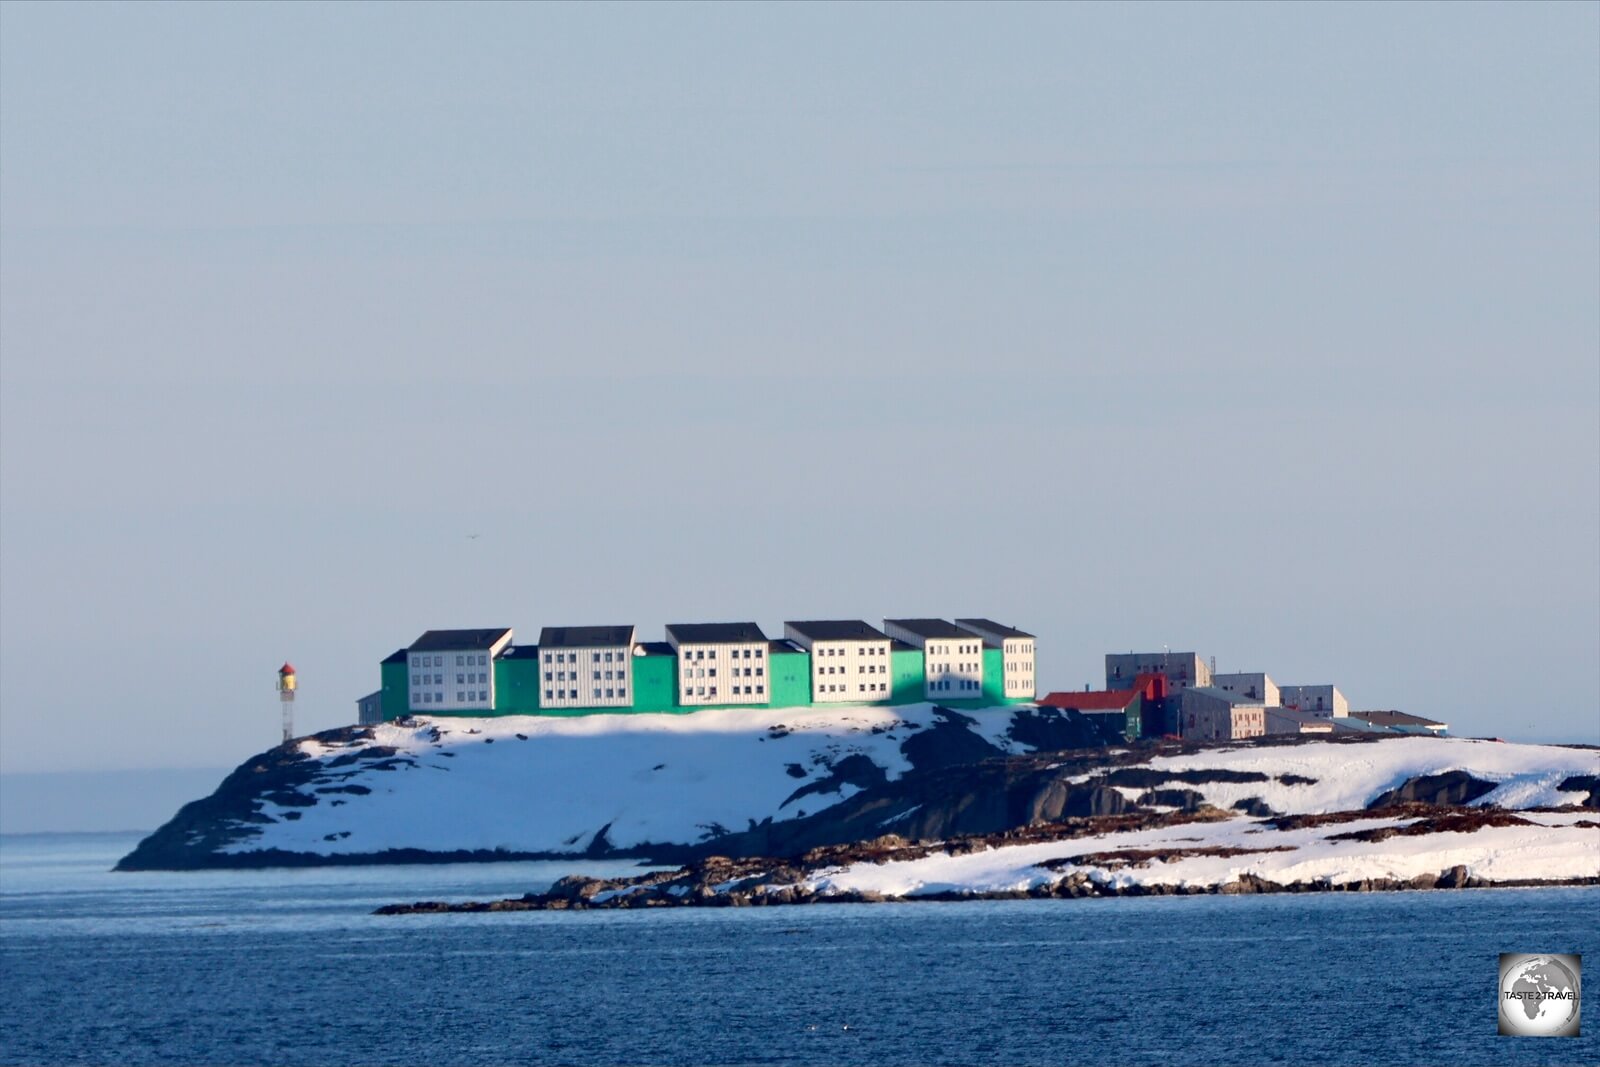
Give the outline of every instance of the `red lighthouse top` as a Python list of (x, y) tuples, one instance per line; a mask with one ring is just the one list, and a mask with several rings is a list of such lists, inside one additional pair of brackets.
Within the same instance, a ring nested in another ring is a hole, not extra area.
[(281, 675), (292, 675), (296, 673), (291, 663), (285, 662), (278, 672)]

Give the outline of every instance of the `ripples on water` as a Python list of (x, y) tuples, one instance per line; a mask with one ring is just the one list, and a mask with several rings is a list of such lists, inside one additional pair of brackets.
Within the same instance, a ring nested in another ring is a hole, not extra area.
[(1105, 1063), (1600, 1063), (1600, 1007), (1579, 1040), (1498, 1038), (1495, 1024), (1496, 955), (1503, 951), (1580, 951), (1600, 970), (1600, 891), (1580, 889), (806, 907), (761, 909), (373, 917), (371, 907), (400, 899), (483, 899), (517, 894), (589, 865), (527, 864), (117, 875), (106, 869), (137, 840), (125, 834), (0, 837), (0, 1063)]

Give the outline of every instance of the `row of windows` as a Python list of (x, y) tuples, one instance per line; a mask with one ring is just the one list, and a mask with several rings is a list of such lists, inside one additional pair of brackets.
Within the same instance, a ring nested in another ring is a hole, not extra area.
[[(545, 672), (544, 677), (545, 682), (558, 681), (577, 681), (580, 677), (580, 671), (567, 671)], [(604, 670), (603, 675), (605, 680), (627, 680), (627, 670)], [(602, 681), (602, 671), (595, 669), (592, 673), (592, 681)]]
[[(686, 668), (682, 670), (680, 677), (686, 679), (691, 677), (698, 678), (709, 677), (713, 678), (717, 677), (717, 667), (708, 668)], [(746, 666), (743, 670), (743, 677), (752, 677), (752, 671), (754, 677), (764, 677), (764, 667), (758, 667), (752, 668)], [(729, 669), (732, 677), (740, 677), (740, 668), (734, 667)]]
[(456, 684), (471, 684), (475, 683), (480, 684), (488, 682), (487, 672), (478, 672), (476, 673), (457, 673), (456, 678)]
[(1033, 665), (1032, 661), (1011, 661), (1007, 660), (1004, 665), (1004, 673), (1032, 673), (1033, 669)]
[[(858, 684), (855, 688), (856, 693), (887, 692), (887, 684), (880, 683)], [(848, 685), (842, 684), (818, 685), (818, 693), (847, 693), (851, 690)]]
[(1026, 642), (1013, 645), (1005, 649), (1006, 652), (1014, 654), (1032, 654), (1034, 650), (1033, 642)]
[[(457, 690), (455, 696), (456, 702), (461, 703), (475, 700), (480, 701), (488, 701), (488, 690)], [(426, 691), (421, 693), (419, 702), (424, 704), (445, 703), (445, 693), (435, 691)]]
[[(577, 689), (544, 689), (544, 696), (545, 700), (577, 699), (579, 694)], [(620, 688), (604, 688), (604, 699), (627, 699), (627, 687)], [(595, 699), (601, 699), (601, 693), (597, 688)]]
[[(579, 653), (543, 653), (543, 662), (548, 665), (554, 663), (579, 663)], [(594, 663), (607, 662), (626, 662), (626, 652), (592, 652), (591, 656)]]
[[(764, 649), (759, 648), (730, 649), (728, 652), (729, 658), (736, 659), (751, 659), (753, 653), (753, 658), (758, 659), (764, 658)], [(706, 649), (696, 649), (691, 652), (686, 650), (680, 652), (682, 660), (704, 660), (708, 656)], [(709, 657), (716, 659), (716, 653), (713, 649)]]
[[(693, 696), (699, 698), (716, 698), (719, 694), (718, 686), (696, 686), (691, 693), (686, 686), (685, 696)], [(764, 685), (748, 686), (740, 686), (736, 685), (730, 688), (730, 695), (734, 696), (743, 695), (764, 695)]]
[[(887, 673), (886, 665), (872, 664), (870, 665), (858, 665), (858, 674), (870, 674)], [(838, 667), (831, 666), (823, 667), (819, 666), (815, 668), (816, 675), (832, 674), (836, 673), (841, 674), (848, 673), (843, 665)]]
[(414, 687), (430, 684), (443, 685), (443, 674), (437, 674), (430, 675), (426, 674), (418, 675), (414, 673), (411, 677), (411, 685)]
[(948, 644), (928, 644), (926, 648), (927, 653), (943, 655), (956, 654), (978, 654), (981, 650), (981, 644), (962, 644), (955, 646)]
[(928, 688), (937, 691), (950, 691), (954, 689), (965, 690), (976, 690), (980, 687), (977, 681), (966, 679), (946, 679), (930, 682)]
[[(822, 646), (813, 648), (813, 654), (820, 656), (842, 656), (846, 654), (847, 649)], [(856, 650), (859, 654), (873, 656), (881, 656), (887, 653), (886, 645), (870, 645)]]
[(946, 664), (929, 664), (929, 673), (936, 672), (946, 674), (976, 672), (980, 669), (979, 664), (972, 663)]

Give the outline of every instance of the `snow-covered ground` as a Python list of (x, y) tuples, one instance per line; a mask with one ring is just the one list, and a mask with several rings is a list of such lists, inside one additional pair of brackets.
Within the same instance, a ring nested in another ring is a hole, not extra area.
[[(403, 762), (390, 771), (355, 765), (328, 770), (313, 788), (351, 784), (373, 790), (367, 795), (324, 793), (313, 807), (293, 808), (267, 803), (262, 812), (277, 821), (229, 847), (230, 853), (269, 848), (325, 854), (412, 848), (439, 851), (498, 848), (526, 852), (583, 852), (602, 827), (613, 847), (624, 848), (646, 842), (695, 843), (721, 830), (741, 831), (766, 818), (781, 820), (815, 812), (848, 796), (854, 787), (784, 803), (800, 786), (828, 775), (828, 765), (859, 752), (895, 778), (911, 767), (899, 746), (911, 733), (907, 721), (925, 728), (935, 723), (932, 704), (899, 707), (842, 707), (837, 709), (705, 710), (686, 715), (640, 714), (572, 717), (416, 718), (413, 726), (375, 726), (373, 740), (336, 748), (304, 740), (301, 749), (324, 762), (371, 745), (394, 747)], [(1010, 718), (1006, 708), (976, 714)]]
[[(851, 754), (866, 756), (892, 781), (911, 769), (900, 745), (940, 721), (933, 704), (889, 708), (847, 706), (829, 709), (706, 710), (687, 715), (598, 715), (578, 717), (443, 718), (377, 726), (372, 739), (332, 746), (302, 740), (300, 749), (323, 764), (304, 792), (318, 801), (310, 806), (263, 805), (267, 825), (244, 824), (228, 852), (273, 848), (326, 855), (406, 848), (439, 851), (490, 849), (546, 853), (585, 852), (600, 830), (616, 849), (652, 842), (693, 844), (721, 832), (813, 814), (853, 794), (855, 786), (790, 799), (795, 790), (828, 777), (832, 766)], [(1398, 735), (1384, 740), (1217, 749), (1152, 760), (1149, 766), (1173, 772), (1214, 768), (1260, 772), (1271, 780), (1233, 784), (1171, 782), (1172, 787), (1194, 789), (1219, 808), (1248, 797), (1260, 797), (1280, 813), (1354, 810), (1411, 777), (1457, 769), (1503, 784), (1479, 802), (1514, 807), (1552, 806), (1579, 801), (1583, 794), (1558, 792), (1554, 785), (1569, 776), (1600, 773), (1600, 754), (1593, 750)], [(1007, 738), (1014, 709), (997, 708), (963, 713), (975, 722), (972, 730), (1007, 752), (1026, 751)], [(346, 759), (374, 746), (395, 748), (393, 760)], [(1282, 784), (1282, 774), (1315, 779), (1311, 784)], [(1325, 862), (1334, 863), (1349, 851), (1341, 845)], [(1389, 854), (1399, 838), (1372, 847)]]
[[(1134, 885), (1219, 886), (1234, 882), (1247, 873), (1281, 885), (1326, 882), (1338, 885), (1370, 879), (1407, 880), (1464, 865), (1470, 876), (1490, 881), (1565, 880), (1600, 876), (1600, 832), (1594, 813), (1540, 812), (1519, 816), (1534, 825), (1484, 826), (1473, 831), (1391, 836), (1378, 842), (1336, 838), (1341, 835), (1387, 826), (1406, 826), (1417, 819), (1370, 819), (1280, 831), (1258, 820), (1242, 818), (991, 849), (959, 856), (937, 853), (919, 859), (878, 864), (864, 863), (822, 871), (807, 881), (819, 893), (874, 892), (893, 897), (952, 892), (988, 893), (1030, 889), (1081, 872), (1095, 882), (1117, 889)], [(1106, 862), (1061, 863), (1071, 858), (1127, 850), (1219, 848), (1254, 850), (1240, 855), (1193, 855), (1133, 864)]]

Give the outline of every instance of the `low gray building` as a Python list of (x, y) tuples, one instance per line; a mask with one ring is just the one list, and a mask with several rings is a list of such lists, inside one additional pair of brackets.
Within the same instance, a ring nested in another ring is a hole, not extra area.
[(1179, 691), (1179, 731), (1184, 740), (1230, 740), (1261, 736), (1266, 732), (1266, 705), (1214, 687), (1190, 687)]

